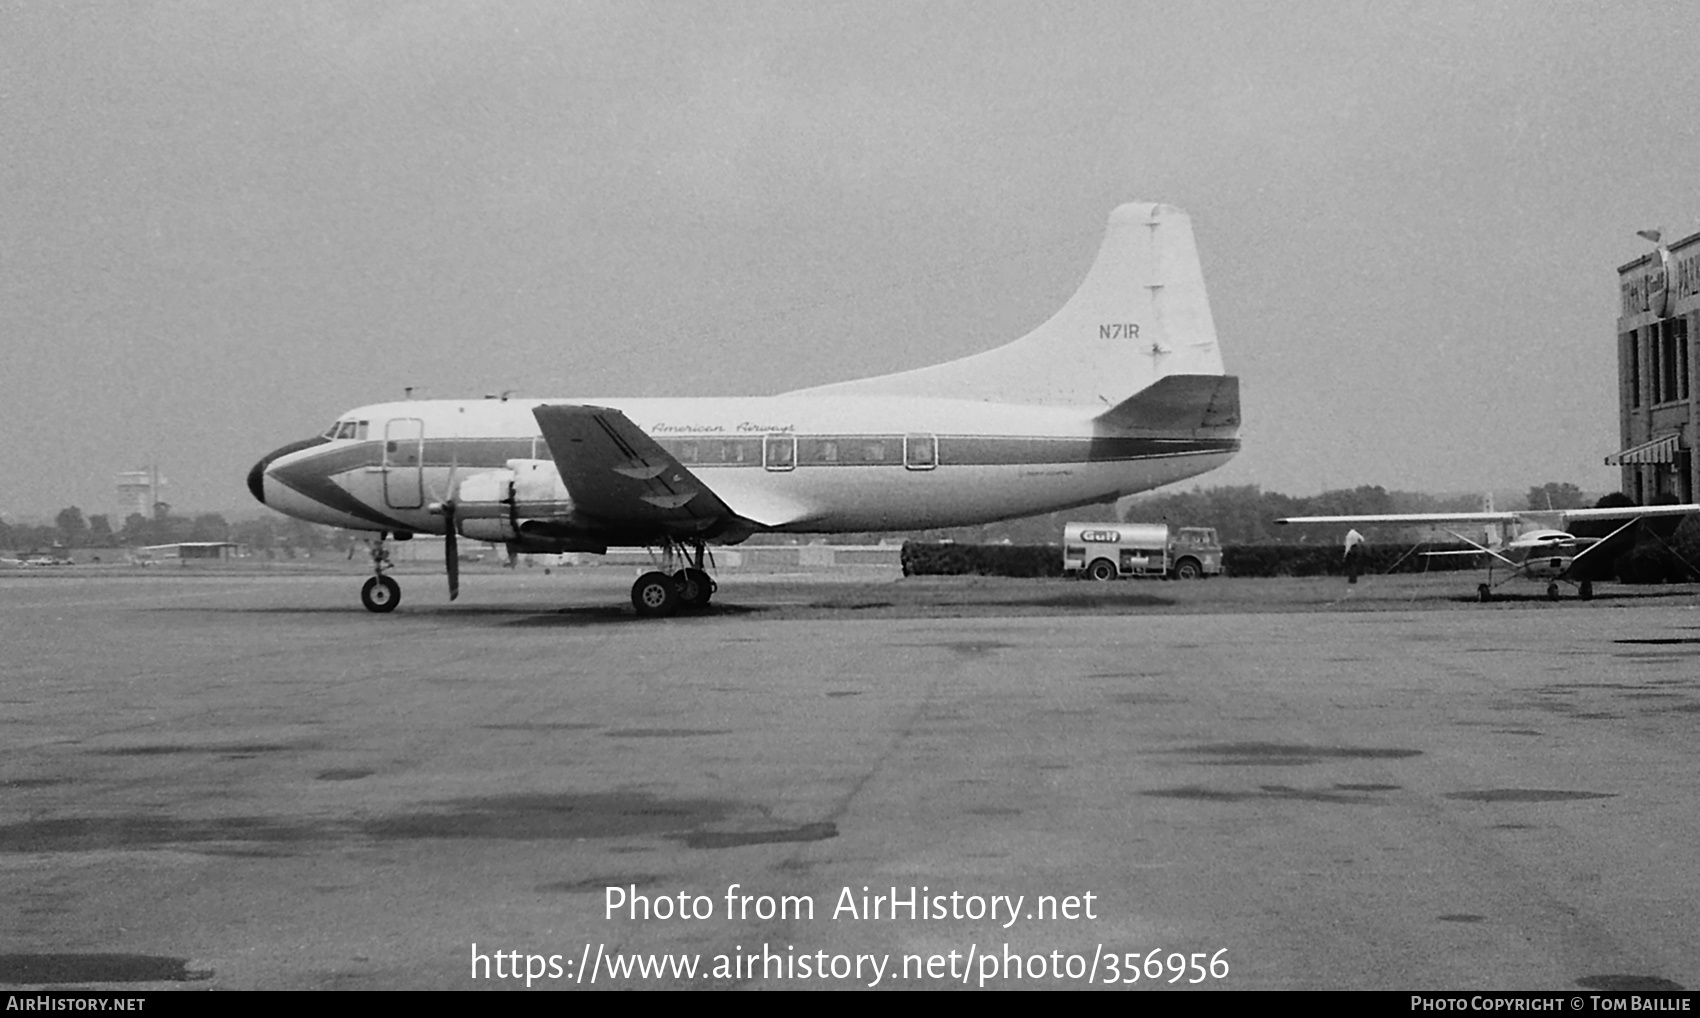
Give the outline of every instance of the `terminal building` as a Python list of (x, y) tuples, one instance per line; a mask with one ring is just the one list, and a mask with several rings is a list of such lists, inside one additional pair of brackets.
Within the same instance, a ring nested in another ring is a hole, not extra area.
[(1644, 505), (1666, 496), (1681, 502), (1693, 502), (1700, 491), (1700, 459), (1695, 456), (1700, 388), (1693, 375), (1700, 360), (1694, 345), (1700, 340), (1700, 234), (1695, 234), (1619, 267), (1621, 311), (1618, 323), (1620, 451), (1607, 457), (1605, 463), (1621, 469), (1621, 491)]

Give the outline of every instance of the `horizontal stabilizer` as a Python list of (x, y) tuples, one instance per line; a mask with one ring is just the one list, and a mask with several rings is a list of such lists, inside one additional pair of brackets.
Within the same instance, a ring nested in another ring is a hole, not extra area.
[(1120, 430), (1189, 431), (1222, 428), (1236, 428), (1240, 425), (1238, 377), (1229, 375), (1213, 375), (1180, 374), (1166, 376), (1103, 413), (1095, 419), (1099, 424)]

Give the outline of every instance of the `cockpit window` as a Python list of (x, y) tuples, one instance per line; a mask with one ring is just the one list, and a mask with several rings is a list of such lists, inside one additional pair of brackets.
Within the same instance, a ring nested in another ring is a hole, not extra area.
[(369, 422), (340, 421), (335, 423), (323, 433), (323, 437), (331, 439), (365, 439)]

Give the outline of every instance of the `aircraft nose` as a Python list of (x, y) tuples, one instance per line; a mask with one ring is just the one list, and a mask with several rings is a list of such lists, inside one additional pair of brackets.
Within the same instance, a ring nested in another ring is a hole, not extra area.
[(273, 451), (261, 459), (252, 467), (247, 476), (247, 487), (257, 501), (266, 504), (264, 492), (264, 480), (266, 472), (274, 461), (285, 455), (326, 443), (329, 440), (321, 436), (315, 437), (288, 444)]
[(249, 472), (247, 478), (247, 486), (254, 498), (261, 503), (265, 503), (263, 487), (264, 472), (269, 463), (269, 457), (257, 462)]

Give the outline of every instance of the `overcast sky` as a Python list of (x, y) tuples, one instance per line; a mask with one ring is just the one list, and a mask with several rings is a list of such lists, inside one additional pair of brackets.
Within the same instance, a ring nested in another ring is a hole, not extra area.
[(1017, 337), (1061, 306), (1092, 260), (1109, 209), (1128, 200), (1162, 200), (1192, 213), (1227, 369), (1243, 378), (1244, 450), (1231, 465), (1187, 484), (1249, 484), (1294, 495), (1359, 484), (1432, 491), (1519, 490), (1550, 479), (1614, 489), (1616, 266), (1647, 250), (1636, 229), (1697, 230), (1700, 19), (1682, 5), (1610, 3), (694, 3), (297, 3), (0, 3), (0, 518), (17, 521), (77, 503), (86, 514), (116, 511), (115, 473), (157, 460), (180, 510), (251, 511), (244, 473), (267, 450), (319, 431), (346, 408), (403, 394), (583, 396), (764, 394), (963, 356)]

